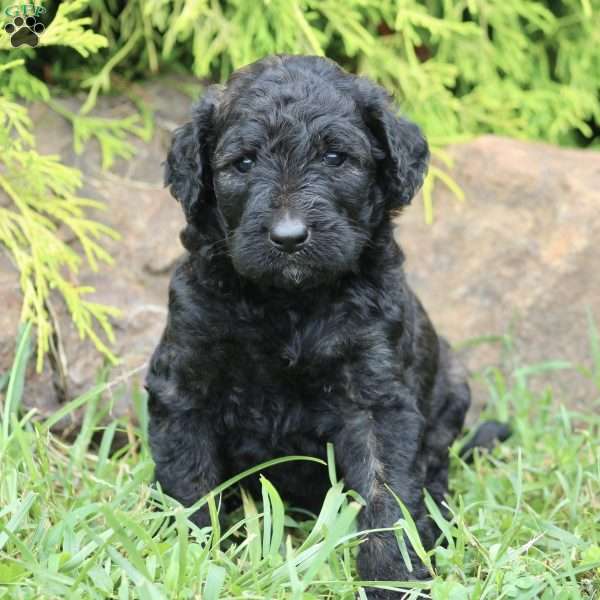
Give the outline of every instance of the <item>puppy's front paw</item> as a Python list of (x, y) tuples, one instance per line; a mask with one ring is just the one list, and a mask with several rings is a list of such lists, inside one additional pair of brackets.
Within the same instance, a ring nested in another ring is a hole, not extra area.
[[(399, 554), (392, 551), (381, 553), (373, 552), (374, 547), (367, 542), (363, 545), (362, 549), (367, 551), (359, 554), (357, 567), (362, 579), (366, 581), (377, 581), (383, 584), (388, 580), (393, 581), (423, 581), (429, 579), (430, 575), (425, 566), (419, 563), (413, 562), (413, 570), (409, 572), (405, 567)], [(408, 600), (411, 596), (411, 590), (389, 590), (370, 587), (364, 589), (369, 600)], [(415, 593), (411, 597), (417, 597)]]
[[(410, 594), (408, 592), (399, 590), (385, 590), (374, 588), (366, 588), (365, 590), (368, 600), (407, 600), (410, 598)], [(355, 598), (359, 599), (358, 594)]]

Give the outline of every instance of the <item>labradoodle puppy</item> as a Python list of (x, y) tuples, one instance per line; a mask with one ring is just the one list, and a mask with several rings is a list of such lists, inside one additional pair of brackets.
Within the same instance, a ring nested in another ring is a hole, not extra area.
[[(347, 73), (327, 59), (304, 56), (277, 56), (264, 59), (234, 73), (225, 86), (211, 86), (194, 109), (191, 122), (176, 130), (166, 163), (165, 181), (185, 212), (187, 226), (181, 236), (188, 253), (175, 271), (170, 287), (168, 323), (148, 369), (150, 439), (157, 479), (166, 493), (189, 506), (225, 479), (267, 459), (295, 454), (325, 457), (326, 442), (334, 443), (338, 474), (366, 500), (358, 524), (365, 529), (390, 527), (402, 515), (391, 488), (409, 509), (426, 547), (433, 545), (437, 532), (424, 507), (424, 488), (440, 503), (448, 489), (448, 449), (461, 429), (470, 398), (466, 378), (404, 278), (402, 253), (394, 241), (391, 217), (409, 203), (421, 185), (428, 164), (428, 146), (417, 126), (397, 116), (385, 91), (368, 80)], [(370, 534), (357, 556), (359, 573), (364, 580), (425, 578), (428, 572), (411, 550), (413, 572), (408, 572), (392, 532)], [(268, 476), (289, 503), (317, 510), (329, 485), (326, 468), (316, 463), (298, 462), (269, 470)], [(197, 524), (207, 524), (208, 514), (201, 510), (192, 517)], [(369, 598), (391, 598), (394, 593), (369, 590)]]

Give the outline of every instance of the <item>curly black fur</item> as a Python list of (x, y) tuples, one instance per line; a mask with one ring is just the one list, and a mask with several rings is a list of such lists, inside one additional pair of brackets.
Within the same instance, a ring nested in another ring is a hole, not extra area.
[[(189, 223), (181, 238), (189, 252), (176, 270), (170, 286), (168, 324), (152, 359), (147, 381), (151, 418), (149, 431), (157, 478), (166, 492), (188, 506), (226, 478), (266, 459), (295, 453), (324, 457), (326, 442), (334, 442), (337, 467), (347, 486), (359, 492), (367, 503), (359, 518), (361, 528), (390, 527), (400, 516), (399, 506), (385, 486), (392, 488), (410, 510), (426, 546), (433, 545), (437, 532), (424, 507), (423, 488), (441, 503), (448, 486), (448, 448), (461, 429), (470, 398), (468, 385), (446, 342), (438, 338), (424, 310), (406, 282), (402, 268), (403, 256), (392, 237), (391, 215), (409, 202), (424, 180), (429, 152), (418, 127), (396, 116), (386, 92), (369, 81), (349, 74), (328, 60), (316, 57), (280, 56), (264, 59), (235, 73), (224, 87), (212, 86), (194, 109), (192, 121), (176, 131), (166, 164), (166, 183), (182, 206)], [(428, 573), (413, 553), (413, 573), (407, 571), (392, 533), (371, 534), (360, 550), (357, 567), (364, 580), (424, 578)], [(296, 463), (294, 467), (276, 468), (268, 475), (288, 501), (317, 510), (329, 484), (326, 469), (311, 463)], [(285, 214), (303, 222), (311, 236), (294, 253), (284, 252), (268, 238), (273, 227)], [(200, 510), (193, 519), (200, 524), (207, 523), (207, 515)], [(387, 598), (392, 593), (371, 591), (370, 598)]]

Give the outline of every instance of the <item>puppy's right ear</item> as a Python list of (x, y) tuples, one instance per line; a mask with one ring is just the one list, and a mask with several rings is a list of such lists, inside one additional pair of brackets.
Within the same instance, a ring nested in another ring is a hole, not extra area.
[(381, 182), (387, 208), (391, 210), (396, 210), (410, 203), (413, 197), (422, 185), (427, 169), (429, 157), (428, 145), (419, 128), (414, 124), (397, 115), (389, 95), (384, 89), (368, 80), (357, 76), (354, 80), (355, 98), (367, 126), (376, 140), (375, 155), (382, 169)]
[(213, 134), (213, 122), (219, 94), (217, 86), (210, 86), (203, 97), (192, 109), (193, 120), (175, 130), (165, 165), (164, 180), (165, 186), (169, 186), (171, 194), (180, 202), (188, 223), (194, 221), (206, 206), (211, 203), (213, 192), (209, 157)]

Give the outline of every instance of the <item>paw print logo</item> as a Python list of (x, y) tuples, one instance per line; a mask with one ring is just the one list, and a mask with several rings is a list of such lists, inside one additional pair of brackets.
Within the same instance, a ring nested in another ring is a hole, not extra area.
[(42, 23), (37, 21), (35, 17), (31, 16), (24, 18), (20, 16), (16, 16), (13, 20), (4, 26), (4, 30), (10, 37), (11, 45), (15, 48), (25, 44), (33, 48), (37, 46), (39, 37), (44, 31), (45, 27)]

